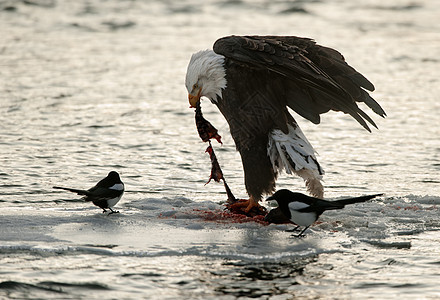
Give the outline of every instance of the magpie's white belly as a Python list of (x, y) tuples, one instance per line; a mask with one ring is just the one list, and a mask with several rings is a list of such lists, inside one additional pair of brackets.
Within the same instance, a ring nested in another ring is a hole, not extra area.
[(312, 212), (303, 213), (295, 210), (290, 210), (291, 214), (291, 218), (290, 220), (296, 224), (302, 226), (309, 226), (315, 222), (316, 220), (316, 213)]
[(119, 201), (120, 200), (122, 195), (121, 196), (110, 199), (107, 200), (107, 203), (108, 207), (112, 207), (116, 205)]

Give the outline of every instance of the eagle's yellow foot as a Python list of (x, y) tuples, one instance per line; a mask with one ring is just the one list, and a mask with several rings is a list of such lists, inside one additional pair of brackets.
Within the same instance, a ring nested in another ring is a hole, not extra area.
[(252, 207), (259, 206), (257, 203), (256, 205), (249, 200), (251, 199), (244, 200), (246, 199), (240, 199), (235, 203), (230, 205), (230, 208), (233, 210), (241, 210), (245, 212), (249, 212), (252, 208)]
[(250, 199), (244, 200), (246, 199), (241, 199), (234, 203), (229, 205), (229, 209), (234, 212), (235, 211), (241, 211), (245, 213), (245, 214), (249, 213), (253, 208), (255, 211), (259, 211), (263, 209), (265, 209), (259, 205), (258, 201), (257, 201), (252, 197), (248, 198)]

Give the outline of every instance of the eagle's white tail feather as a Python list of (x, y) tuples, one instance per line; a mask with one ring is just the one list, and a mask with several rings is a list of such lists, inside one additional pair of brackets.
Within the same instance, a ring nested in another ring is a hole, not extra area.
[(324, 172), (321, 168), (316, 158), (315, 151), (297, 124), (296, 127), (288, 125), (289, 133), (285, 135), (281, 130), (275, 129), (269, 134), (268, 151), (268, 155), (275, 171), (280, 172), (284, 169), (289, 174), (293, 173), (303, 178), (310, 194), (317, 197), (322, 198), (324, 189), (321, 182)]
[(298, 175), (304, 179), (307, 189), (307, 190), (312, 196), (323, 199), (324, 195), (324, 188), (321, 182), (322, 178), (322, 175), (315, 176), (317, 175), (311, 170), (307, 169), (301, 169), (301, 170), (294, 172)]

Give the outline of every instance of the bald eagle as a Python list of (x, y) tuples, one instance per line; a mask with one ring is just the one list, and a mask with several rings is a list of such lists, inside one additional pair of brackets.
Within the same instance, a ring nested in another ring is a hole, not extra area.
[(363, 102), (382, 118), (386, 115), (383, 109), (367, 92), (375, 90), (373, 84), (345, 62), (344, 57), (336, 50), (316, 44), (313, 39), (290, 36), (231, 36), (221, 38), (214, 43), (213, 50), (201, 51), (193, 54), (188, 65), (185, 84), (189, 94), (190, 107), (196, 107), (203, 96), (216, 105), (227, 121), (233, 138), (242, 160), (246, 190), (250, 199), (242, 204), (247, 212), (253, 207), (257, 206), (263, 195), (274, 193), (276, 176), (284, 169), (289, 175), (293, 173), (303, 178), (310, 194), (319, 198), (323, 197), (323, 186), (321, 182), (324, 172), (316, 158), (315, 151), (289, 112), (288, 108), (315, 124), (320, 124), (320, 114), (333, 110), (349, 114), (361, 124), (366, 130), (370, 131), (367, 122), (377, 128), (373, 120), (359, 108), (356, 102)]

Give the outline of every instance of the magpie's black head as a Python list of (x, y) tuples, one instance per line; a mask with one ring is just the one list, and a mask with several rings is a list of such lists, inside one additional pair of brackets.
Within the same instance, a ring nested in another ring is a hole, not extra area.
[(121, 181), (120, 178), (119, 174), (115, 171), (111, 171), (111, 173), (110, 171), (107, 177), (109, 181), (115, 182), (119, 182)]
[(287, 205), (289, 203), (293, 201), (301, 201), (305, 198), (309, 197), (305, 195), (300, 193), (295, 193), (290, 191), (286, 189), (281, 189), (274, 193), (273, 195), (266, 199), (266, 201), (275, 200), (276, 200), (279, 206)]
[(293, 198), (292, 192), (286, 189), (282, 189), (277, 191), (274, 194), (265, 200), (269, 201), (271, 200), (275, 200), (279, 203), (282, 202), (286, 202), (288, 203), (291, 198)]

